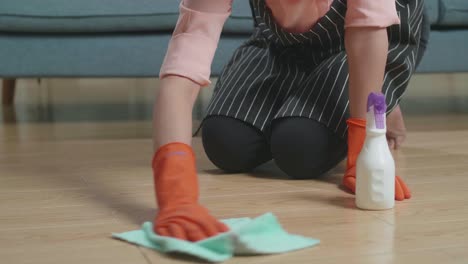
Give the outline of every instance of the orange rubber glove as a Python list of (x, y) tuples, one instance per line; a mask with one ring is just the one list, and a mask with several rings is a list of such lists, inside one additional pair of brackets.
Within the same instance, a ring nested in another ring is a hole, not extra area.
[[(360, 119), (351, 118), (347, 120), (348, 128), (348, 148), (347, 165), (345, 174), (343, 178), (343, 184), (347, 189), (353, 193), (355, 193), (356, 179), (356, 162), (364, 143), (366, 135), (366, 120)], [(399, 201), (411, 198), (411, 194), (409, 189), (402, 179), (398, 176), (396, 176), (395, 181), (395, 199)]]
[(195, 160), (195, 156), (191, 147), (182, 143), (171, 143), (161, 147), (156, 153), (152, 162), (156, 195), (159, 211), (154, 221), (154, 232), (163, 236), (168, 236), (191, 241), (197, 241), (228, 231), (228, 227), (210, 215), (207, 209), (202, 206), (198, 203), (199, 191)]

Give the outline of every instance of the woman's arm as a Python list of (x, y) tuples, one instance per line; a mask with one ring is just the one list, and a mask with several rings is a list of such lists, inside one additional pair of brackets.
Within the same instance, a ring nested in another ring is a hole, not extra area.
[(167, 76), (160, 81), (160, 87), (155, 100), (153, 111), (153, 132), (154, 150), (156, 151), (159, 147), (172, 142), (180, 142), (191, 146), (192, 136), (192, 111), (194, 103), (200, 90), (200, 85), (187, 78), (173, 75)]
[(155, 151), (164, 144), (172, 142), (180, 142), (190, 145), (192, 129), (192, 108), (201, 87), (209, 84), (211, 64), (214, 56), (224, 22), (230, 14), (232, 0), (184, 0), (180, 6), (180, 15), (166, 54), (160, 73), (161, 82), (159, 91), (155, 101), (153, 125), (154, 129), (153, 138)]
[(348, 7), (345, 19), (345, 45), (348, 58), (349, 72), (349, 93), (351, 117), (365, 119), (367, 99), (370, 92), (381, 92), (386, 62), (387, 58), (388, 46), (387, 27), (400, 23), (396, 10), (396, 5), (394, 0), (347, 0)]
[[(349, 72), (349, 90), (350, 110), (351, 118), (347, 119), (348, 129), (348, 150), (346, 171), (343, 179), (343, 183), (350, 191), (355, 192), (356, 184), (356, 161), (364, 143), (366, 132), (366, 125), (367, 99), (370, 92), (381, 92), (382, 88), (389, 44), (387, 34), (387, 27), (399, 23), (394, 0), (347, 0), (348, 6), (346, 17), (345, 46), (348, 58)], [(409, 199), (411, 195), (410, 191), (400, 177), (396, 176), (395, 185), (395, 199), (400, 200)]]
[(349, 71), (349, 89), (350, 111), (351, 117), (365, 119), (367, 110), (366, 108), (368, 95), (372, 92), (381, 92), (386, 62), (387, 60), (388, 42), (387, 31), (385, 28), (371, 27), (351, 27), (346, 30), (345, 37), (345, 42), (348, 59)]
[(212, 216), (207, 209), (199, 203), (199, 190), (195, 155), (191, 145), (192, 121), (192, 108), (201, 86), (209, 85), (210, 70), (212, 61), (219, 39), (223, 25), (231, 10), (230, 0), (185, 0), (180, 6), (179, 19), (170, 42), (160, 74), (161, 81), (154, 107), (154, 132), (153, 136), (155, 153), (152, 162), (155, 191), (159, 210), (153, 223), (153, 229), (157, 234), (187, 240), (196, 241), (227, 231), (227, 227)]

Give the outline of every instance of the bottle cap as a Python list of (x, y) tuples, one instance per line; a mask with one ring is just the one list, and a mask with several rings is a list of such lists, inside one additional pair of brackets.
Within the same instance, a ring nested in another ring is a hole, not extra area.
[(372, 109), (374, 113), (375, 127), (378, 129), (385, 129), (385, 117), (387, 106), (386, 107), (385, 96), (381, 93), (372, 93), (374, 92), (370, 93), (368, 97), (367, 108), (367, 112), (370, 112)]

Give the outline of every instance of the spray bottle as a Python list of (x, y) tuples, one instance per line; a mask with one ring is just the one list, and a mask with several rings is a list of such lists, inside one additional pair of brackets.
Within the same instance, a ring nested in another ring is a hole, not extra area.
[(386, 139), (386, 107), (385, 96), (380, 93), (371, 93), (368, 97), (366, 123), (366, 138), (356, 164), (356, 207), (367, 210), (384, 210), (393, 208), (395, 203), (394, 199), (395, 193), (395, 164)]

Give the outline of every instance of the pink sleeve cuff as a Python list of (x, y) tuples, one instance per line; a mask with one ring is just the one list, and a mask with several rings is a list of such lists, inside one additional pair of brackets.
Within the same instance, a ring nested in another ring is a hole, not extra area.
[(222, 30), (224, 24), (231, 12), (231, 10), (221, 13), (214, 13), (202, 12), (190, 9), (186, 7), (181, 3), (179, 8), (180, 12), (178, 21), (171, 39), (168, 48), (163, 64), (160, 71), (160, 79), (168, 75), (178, 75), (188, 78), (202, 86), (206, 86), (210, 84), (211, 65), (213, 60)]
[(345, 21), (345, 27), (377, 27), (384, 28), (401, 23), (397, 13), (396, 8), (395, 0), (347, 0), (347, 11)]

